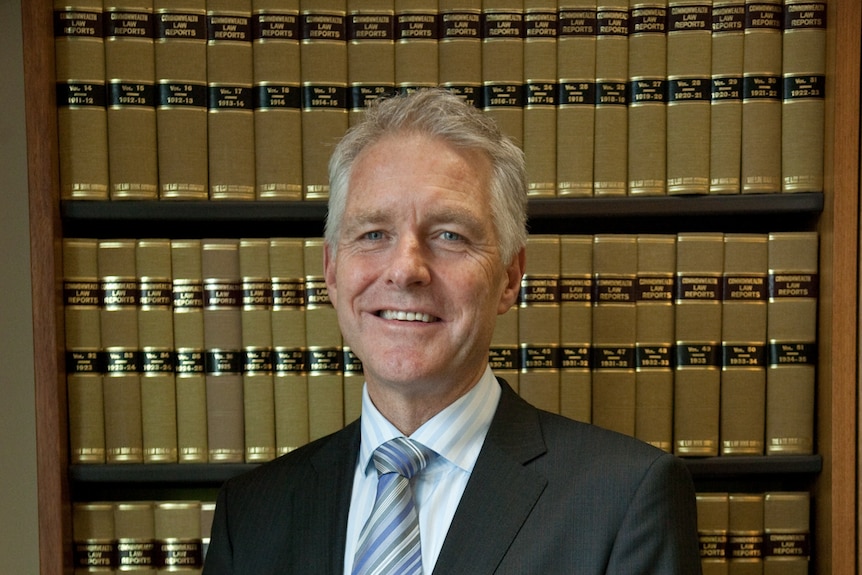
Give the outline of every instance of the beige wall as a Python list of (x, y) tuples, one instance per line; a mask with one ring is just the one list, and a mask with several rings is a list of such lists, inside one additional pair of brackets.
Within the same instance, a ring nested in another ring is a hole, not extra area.
[(3, 573), (38, 574), (38, 549), (33, 365), (29, 252), (29, 236), (20, 5), (17, 0), (0, 0), (0, 559)]

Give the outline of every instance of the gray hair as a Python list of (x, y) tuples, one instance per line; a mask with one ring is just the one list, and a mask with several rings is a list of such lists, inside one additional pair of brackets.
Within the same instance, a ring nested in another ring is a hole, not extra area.
[(366, 109), (363, 121), (350, 129), (336, 147), (329, 162), (330, 195), (325, 228), (325, 240), (335, 251), (347, 200), (348, 186), (354, 162), (363, 150), (387, 136), (398, 133), (420, 134), (440, 139), (457, 148), (483, 152), (492, 163), (490, 212), (498, 237), (498, 244), (502, 260), (507, 263), (526, 245), (526, 207), (527, 203), (525, 162), (522, 150), (511, 140), (503, 134), (493, 120), (459, 97), (443, 89), (420, 89), (409, 94), (384, 98), (376, 101)]

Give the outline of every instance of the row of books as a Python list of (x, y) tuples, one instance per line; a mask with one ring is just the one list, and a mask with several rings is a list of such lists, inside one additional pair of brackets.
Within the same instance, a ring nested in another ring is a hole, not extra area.
[(432, 86), (446, 86), (494, 116), (526, 152), (530, 193), (539, 196), (641, 195), (823, 191), (826, 2), (803, 0), (547, 0), (273, 0), (81, 0), (72, 7), (58, 0), (54, 15), (61, 193), (65, 199), (320, 200), (328, 197), (327, 159), (335, 142), (362, 114), (367, 102), (388, 93)]
[[(489, 354), (490, 366), (525, 398), (541, 408), (632, 435), (668, 451), (687, 456), (812, 454), (817, 337), (818, 239), (816, 232), (783, 232), (769, 234), (682, 233), (675, 235), (535, 235), (528, 237), (526, 270), (518, 304), (499, 318)], [(64, 300), (71, 451), (73, 463), (134, 462), (262, 462), (336, 430), (361, 414), (362, 364), (344, 344), (323, 277), (322, 238), (181, 239), (64, 239)]]
[(765, 575), (808, 575), (812, 540), (811, 527), (811, 495), (806, 492), (769, 491), (765, 493), (697, 493), (698, 527), (703, 575), (726, 575), (754, 573)]
[(215, 503), (190, 500), (176, 501), (102, 501), (73, 503), (72, 528), (74, 573), (78, 575), (88, 573), (200, 573), (209, 543)]

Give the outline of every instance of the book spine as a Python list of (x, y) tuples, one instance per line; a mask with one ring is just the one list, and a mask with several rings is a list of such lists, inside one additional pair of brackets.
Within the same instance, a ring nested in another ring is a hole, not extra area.
[(635, 436), (636, 377), (635, 364), (636, 321), (637, 317), (635, 293), (637, 266), (637, 239), (635, 235), (619, 234), (599, 234), (594, 237), (593, 254), (594, 293), (593, 298), (592, 423), (631, 436)]
[(636, 373), (635, 436), (643, 441), (668, 452), (673, 451), (673, 396), (674, 386), (673, 359), (674, 325), (675, 316), (674, 297), (676, 262), (676, 237), (672, 235), (657, 235), (646, 234), (637, 236), (637, 275), (635, 289), (636, 324), (635, 365)]
[(123, 573), (129, 572), (152, 573), (156, 566), (156, 553), (153, 502), (149, 501), (122, 501), (114, 504), (114, 526), (118, 552), (117, 557), (117, 571)]
[(143, 463), (141, 379), (141, 358), (138, 335), (139, 286), (137, 282), (135, 260), (135, 240), (100, 240), (98, 247), (98, 266), (101, 285), (102, 303), (100, 322), (101, 340), (106, 359), (106, 373), (104, 384), (105, 433), (106, 441), (106, 463)]
[(139, 343), (142, 356), (141, 393), (142, 407), (143, 457), (145, 462), (178, 462), (176, 386), (175, 378), (176, 358), (173, 331), (171, 248), (170, 241), (165, 239), (139, 239), (135, 251), (136, 267), (140, 296), (138, 318)]
[(153, 505), (155, 553), (154, 560), (157, 574), (182, 573), (200, 573), (203, 566), (203, 550), (201, 532), (201, 503), (197, 501), (155, 501)]
[(299, 0), (254, 0), (252, 20), (253, 53), (255, 164), (256, 199), (302, 200), (302, 160), (299, 22)]
[(439, 71), (438, 53), (439, 35), (439, 14), (437, 0), (394, 0), (395, 18), (395, 42), (394, 55), (395, 65), (394, 72), (396, 89), (403, 94), (422, 87), (434, 87), (438, 85)]
[(527, 241), (527, 268), (521, 282), (518, 321), (520, 356), (519, 394), (534, 406), (555, 413), (560, 413), (559, 349), (560, 335), (560, 237), (553, 235), (530, 235)]
[(301, 25), (300, 68), (302, 87), (301, 103), (303, 198), (307, 200), (324, 200), (328, 198), (329, 190), (327, 167), (333, 145), (342, 137), (348, 126), (347, 97), (348, 90), (346, 10), (346, 0), (300, 0), (300, 21)]
[(200, 505), (200, 528), (201, 538), (202, 556), (205, 560), (211, 539), (212, 524), (215, 510), (215, 501), (202, 501)]
[(560, 242), (560, 413), (569, 418), (589, 423), (592, 418), (592, 359), (593, 259), (593, 237), (588, 235), (562, 235)]
[(781, 94), (783, 6), (780, 0), (747, 0), (743, 57), (743, 115), (741, 181), (743, 193), (774, 193), (781, 191), (781, 147), (782, 111)]
[(629, 22), (628, 0), (601, 0), (597, 7), (595, 124), (594, 161), (594, 194), (598, 196), (623, 196), (627, 194), (627, 174), (628, 110), (627, 106)]
[(110, 198), (158, 199), (157, 139), (156, 135), (154, 37), (152, 0), (105, 1), (104, 9), (106, 84), (109, 166)]
[(171, 240), (171, 254), (173, 301), (173, 322), (176, 365), (176, 394), (178, 461), (182, 463), (201, 463), (208, 461), (207, 413), (206, 380), (203, 312), (204, 304), (203, 279), (201, 263), (202, 249), (200, 240), (176, 240)]
[(106, 200), (109, 196), (108, 147), (105, 78), (105, 62), (102, 0), (81, 0), (71, 7), (63, 0), (54, 0), (54, 37), (57, 113), (59, 145), (60, 194), (63, 199), (85, 199)]
[(66, 359), (66, 374), (68, 401), (70, 460), (72, 464), (105, 462), (105, 439), (103, 393), (103, 381), (105, 360), (101, 345), (100, 314), (102, 299), (98, 271), (98, 242), (93, 239), (65, 238), (63, 242), (63, 289)]
[(168, 0), (154, 0), (155, 20), (155, 65), (157, 89), (157, 108), (156, 112), (160, 198), (167, 199), (199, 200), (208, 198), (207, 101), (207, 34), (205, 0), (186, 0), (179, 2)]
[(72, 506), (72, 551), (74, 574), (81, 575), (88, 573), (114, 573), (116, 568), (117, 547), (114, 532), (114, 505), (109, 502), (74, 502)]
[(798, 0), (785, 0), (784, 7), (783, 57), (782, 144), (782, 192), (819, 192), (824, 190), (823, 161), (824, 142), (827, 2), (802, 2)]
[(710, 153), (712, 30), (712, 0), (670, 0), (669, 6), (668, 46), (667, 171), (667, 190), (669, 194), (708, 194), (710, 189)]
[(810, 522), (811, 495), (807, 492), (767, 492), (764, 496), (764, 531), (763, 554), (763, 575), (808, 575), (809, 566), (812, 544)]
[(520, 308), (517, 301), (509, 310), (502, 315), (498, 315), (491, 341), (489, 353), (489, 363), (495, 374), (507, 381), (516, 393), (520, 393), (520, 381), (519, 377), (520, 369), (519, 323), (518, 318)]
[(720, 421), (721, 455), (763, 455), (764, 449), (766, 382), (767, 284), (767, 236), (759, 234), (734, 234), (725, 234), (722, 318), (722, 360)]
[(271, 321), (272, 317), (273, 293), (269, 257), (269, 239), (240, 239), (239, 252), (239, 263), (242, 282), (242, 346), (244, 419), (245, 425), (245, 462), (267, 462), (276, 457), (272, 333)]
[(751, 573), (762, 573), (763, 563), (764, 515), (764, 493), (731, 493), (728, 497), (728, 571), (731, 575)]
[(667, 167), (667, 119), (670, 114), (666, 104), (668, 47), (667, 30), (667, 0), (639, 0), (632, 3), (629, 18), (628, 83), (628, 194), (633, 195), (664, 195), (667, 191), (666, 185)]
[(674, 453), (681, 456), (717, 456), (719, 452), (720, 360), (722, 302), (723, 233), (679, 233), (677, 239), (677, 264), (675, 298), (674, 449)]
[(274, 357), (274, 401), (276, 448), (279, 456), (306, 444), (309, 440), (308, 385), (307, 365), (308, 353), (305, 334), (306, 316), (306, 294), (304, 264), (304, 241), (300, 238), (271, 238), (270, 243), (270, 262), (273, 297), (272, 320), (272, 334)]
[(743, 54), (745, 19), (745, 0), (713, 0), (712, 17), (712, 43), (710, 119), (710, 194), (737, 194), (741, 192), (740, 177), (742, 130), (742, 98)]
[(253, 88), (253, 53), (251, 27), (251, 0), (207, 0), (207, 72), (209, 196), (213, 200), (250, 200), (255, 198), (255, 155)]
[(344, 426), (343, 362), (343, 344), (335, 309), (330, 300), (324, 277), (323, 260), (324, 243), (322, 238), (308, 238), (304, 244), (304, 264), (307, 308), (305, 326), (308, 350), (308, 385), (309, 439), (314, 440), (340, 429)]
[(524, 108), (523, 115), (523, 148), (526, 160), (528, 195), (551, 198), (556, 195), (557, 106), (557, 45), (559, 13), (556, 0), (524, 0), (524, 58), (523, 93)]
[(227, 239), (204, 239), (202, 243), (202, 264), (204, 308), (204, 331), (208, 441), (208, 461), (212, 463), (228, 462), (232, 463), (244, 461), (244, 418), (242, 366), (242, 304), (241, 277), (239, 267), (239, 241)]
[(395, 86), (395, 23), (394, 0), (347, 0), (347, 48), (349, 93), (348, 97), (349, 125), (355, 125), (363, 119), (365, 109), (371, 101), (393, 93)]
[(558, 26), (557, 72), (557, 132), (556, 155), (557, 195), (583, 197), (593, 195), (595, 132), (597, 21), (596, 0), (560, 0)]
[(768, 274), (767, 335), (768, 347), (766, 437), (766, 455), (797, 454), (810, 454), (814, 452), (814, 415), (817, 356), (817, 317), (819, 276), (818, 271), (818, 237), (816, 232), (777, 232), (768, 235)]
[(521, 147), (524, 140), (524, 96), (523, 91), (524, 69), (524, 45), (525, 39), (524, 4), (523, 0), (483, 0), (482, 35), (482, 100), (484, 112), (495, 120), (505, 134)]
[(482, 0), (439, 0), (440, 24), (440, 40), (438, 46), (439, 84), (462, 97), (470, 103), (481, 109), (483, 107), (482, 96)]
[(703, 575), (728, 575), (728, 563), (727, 559), (728, 547), (729, 499), (728, 493), (703, 493), (696, 493), (697, 521), (701, 563)]

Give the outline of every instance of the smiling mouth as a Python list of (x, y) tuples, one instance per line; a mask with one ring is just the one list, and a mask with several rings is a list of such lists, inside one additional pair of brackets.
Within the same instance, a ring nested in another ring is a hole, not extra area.
[(388, 310), (381, 310), (378, 315), (382, 318), (388, 320), (406, 321), (411, 322), (431, 323), (436, 321), (439, 319), (426, 313), (404, 311)]

